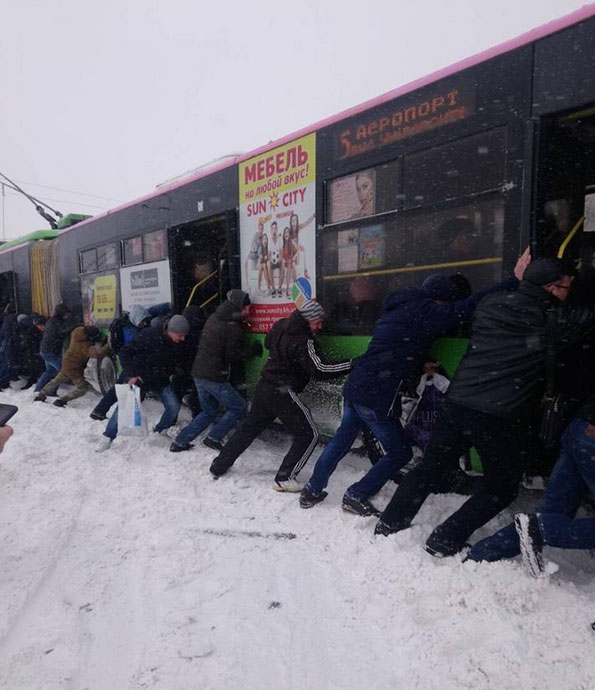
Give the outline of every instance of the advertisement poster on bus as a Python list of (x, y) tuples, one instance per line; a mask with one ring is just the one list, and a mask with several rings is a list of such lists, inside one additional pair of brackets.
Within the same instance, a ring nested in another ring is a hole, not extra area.
[(329, 186), (330, 215), (330, 222), (335, 223), (372, 215), (376, 213), (376, 171), (372, 169), (366, 169), (355, 174), (343, 177), (332, 181)]
[(84, 325), (94, 325), (100, 328), (106, 328), (116, 316), (118, 299), (117, 292), (117, 274), (113, 272), (81, 276), (81, 291)]
[(243, 162), (239, 167), (241, 261), (242, 269), (242, 288), (251, 296), (250, 320), (252, 332), (267, 332), (278, 319), (288, 316), (304, 299), (315, 298), (315, 134), (311, 134)]
[(130, 311), (132, 306), (137, 305), (148, 307), (167, 302), (171, 302), (172, 298), (169, 260), (159, 261), (120, 268), (121, 298), (123, 311)]

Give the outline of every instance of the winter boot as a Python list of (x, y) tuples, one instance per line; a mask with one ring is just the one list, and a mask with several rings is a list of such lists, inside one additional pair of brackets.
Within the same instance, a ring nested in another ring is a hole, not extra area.
[(303, 488), (300, 495), (299, 500), (300, 507), (306, 509), (312, 507), (318, 503), (323, 501), (327, 497), (328, 493), (326, 491), (316, 492), (311, 489), (307, 483)]
[(63, 399), (59, 398), (53, 402), (53, 406), (60, 407), (66, 407), (67, 403), (67, 401)]
[(35, 396), (33, 400), (36, 401), (44, 402), (46, 400), (46, 396), (40, 393), (39, 394)]
[(90, 418), (94, 420), (101, 421), (105, 420), (106, 419), (106, 415), (98, 413), (94, 411), (92, 411), (89, 415)]
[(373, 516), (380, 516), (381, 512), (368, 500), (364, 498), (360, 498), (346, 492), (342, 500), (342, 508), (344, 511), (353, 513), (364, 517)]
[(220, 441), (211, 438), (208, 436), (203, 439), (203, 444), (208, 447), (212, 449), (220, 452), (223, 448), (223, 443)]
[(542, 555), (543, 543), (537, 515), (533, 513), (522, 513), (516, 515), (514, 519), (515, 523), (515, 527), (520, 541), (520, 547), (522, 559), (525, 566), (533, 577), (538, 578), (543, 574), (545, 569)]
[(186, 451), (191, 449), (194, 448), (194, 444), (190, 443), (182, 444), (178, 444), (174, 442), (170, 445), (169, 451), (174, 453)]
[(374, 532), (375, 535), (390, 536), (388, 535), (394, 534), (406, 528), (402, 527), (396, 527), (389, 524), (385, 522), (381, 519), (379, 519), (375, 527)]

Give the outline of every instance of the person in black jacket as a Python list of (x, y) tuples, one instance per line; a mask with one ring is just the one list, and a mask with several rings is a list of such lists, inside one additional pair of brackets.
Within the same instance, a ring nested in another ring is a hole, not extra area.
[(65, 323), (70, 316), (70, 310), (65, 304), (61, 303), (55, 307), (53, 316), (46, 322), (40, 347), (40, 355), (45, 364), (45, 371), (38, 380), (34, 390), (37, 393), (53, 378), (57, 375), (61, 368), (62, 362), (62, 352), (64, 340), (67, 331)]
[(523, 470), (529, 418), (536, 403), (543, 378), (546, 344), (546, 315), (549, 309), (557, 307), (558, 331), (555, 335), (559, 342), (573, 330), (595, 324), (595, 305), (565, 311), (560, 305), (566, 299), (572, 283), (571, 271), (557, 259), (538, 259), (528, 266), (518, 289), (511, 293), (498, 293), (485, 297), (475, 311), (469, 348), (453, 379), (422, 462), (403, 479), (376, 526), (376, 533), (386, 535), (409, 527), (418, 510), (446, 472), (455, 467), (464, 451), (473, 444), (480, 454), (484, 473), (481, 488), (464, 503), (461, 508), (433, 531), (426, 543), (426, 551), (438, 557), (453, 555), (461, 550), (472, 533), (503, 510), (516, 497)]
[(322, 378), (333, 378), (346, 374), (352, 365), (350, 361), (328, 364), (322, 362), (316, 350), (313, 336), (322, 328), (325, 314), (321, 304), (308, 300), (288, 318), (278, 321), (266, 336), (265, 345), (269, 351), (269, 356), (256, 389), (249, 414), (226, 444), (219, 456), (213, 460), (209, 471), (216, 477), (223, 475), (241, 454), (277, 417), (293, 435), (293, 441), (276, 474), (274, 488), (278, 491), (296, 492), (301, 489), (295, 478), (308, 460), (318, 441), (318, 432), (309, 410), (299, 397), (311, 377)]
[[(170, 378), (177, 366), (177, 351), (189, 331), (188, 321), (182, 315), (173, 315), (160, 329), (150, 326), (140, 330), (130, 343), (121, 348), (119, 354), (125, 380), (131, 385), (138, 385), (143, 395), (148, 391), (156, 393), (164, 405), (164, 411), (153, 431), (159, 434), (175, 424), (181, 404), (170, 383)], [(118, 432), (117, 406), (107, 425), (102, 440), (95, 451), (102, 452), (109, 449)]]
[(19, 319), (17, 329), (17, 347), (18, 363), (20, 367), (20, 372), (26, 376), (26, 381), (22, 388), (24, 390), (29, 388), (35, 384), (44, 369), (44, 365), (39, 353), (43, 333), (47, 319), (41, 315), (33, 314)]
[(256, 343), (249, 347), (242, 346), (242, 329), (243, 309), (251, 303), (248, 294), (238, 289), (229, 290), (225, 300), (208, 319), (202, 333), (198, 349), (191, 371), (198, 394), (201, 410), (180, 433), (170, 447), (170, 451), (175, 452), (187, 450), (193, 447), (192, 441), (205, 429), (216, 420), (219, 407), (225, 408), (225, 413), (213, 426), (203, 442), (209, 447), (218, 450), (223, 448), (223, 439), (244, 415), (247, 407), (246, 401), (230, 383), (231, 367), (233, 362), (242, 361), (262, 354), (262, 344)]
[[(367, 351), (357, 359), (344, 387), (344, 403), (341, 424), (335, 435), (317, 461), (312, 476), (302, 490), (300, 501), (301, 508), (311, 508), (326, 497), (325, 487), (338, 464), (349, 451), (359, 433), (367, 427), (383, 445), (384, 453), (362, 479), (348, 488), (342, 500), (342, 509), (364, 516), (379, 515), (380, 511), (369, 501), (412, 457), (411, 446), (400, 423), (401, 409), (401, 392), (407, 379), (422, 366), (424, 358), (435, 339), (465, 325), (479, 301), (489, 292), (517, 288), (518, 282), (516, 277), (485, 289), (463, 299), (456, 299), (461, 289), (461, 279), (433, 273), (419, 288), (409, 288), (392, 293), (385, 299), (382, 314), (376, 325)], [(519, 276), (525, 263), (519, 260)]]
[(10, 382), (16, 378), (15, 371), (15, 359), (17, 339), (17, 330), (18, 318), (15, 313), (6, 313), (0, 327), (0, 390), (6, 388), (10, 387)]

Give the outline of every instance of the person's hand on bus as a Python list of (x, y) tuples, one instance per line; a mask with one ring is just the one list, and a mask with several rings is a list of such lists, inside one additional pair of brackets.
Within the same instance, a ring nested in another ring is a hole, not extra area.
[(142, 379), (140, 376), (136, 376), (136, 377), (131, 378), (128, 380), (128, 384), (131, 386), (137, 385), (140, 383), (138, 382), (142, 383)]
[(519, 256), (514, 269), (514, 275), (519, 281), (522, 280), (525, 270), (530, 263), (531, 262), (530, 247), (527, 247), (523, 254)]
[(434, 361), (429, 361), (424, 363), (424, 373), (429, 376), (434, 376), (438, 371), (441, 365), (440, 362)]

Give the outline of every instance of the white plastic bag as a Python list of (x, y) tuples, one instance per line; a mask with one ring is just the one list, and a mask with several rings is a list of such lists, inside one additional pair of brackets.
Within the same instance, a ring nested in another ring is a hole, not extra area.
[(147, 435), (148, 429), (146, 414), (142, 406), (140, 388), (134, 385), (133, 386), (127, 384), (116, 384), (116, 393), (118, 401), (118, 434), (122, 435), (142, 437)]

